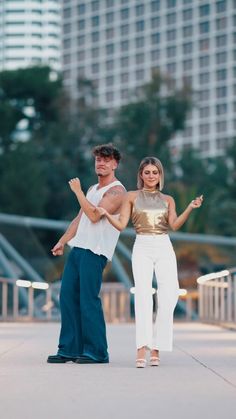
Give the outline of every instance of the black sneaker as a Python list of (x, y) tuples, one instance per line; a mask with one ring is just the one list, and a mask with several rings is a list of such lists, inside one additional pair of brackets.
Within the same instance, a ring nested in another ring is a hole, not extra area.
[(54, 355), (49, 355), (47, 359), (47, 362), (50, 363), (60, 363), (75, 362), (76, 360), (76, 358), (70, 357), (65, 357), (58, 354)]

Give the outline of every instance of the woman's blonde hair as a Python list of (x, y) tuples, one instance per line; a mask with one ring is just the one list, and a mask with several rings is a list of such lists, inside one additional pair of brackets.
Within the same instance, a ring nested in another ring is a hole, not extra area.
[(164, 185), (164, 170), (161, 162), (158, 158), (154, 157), (145, 157), (141, 162), (139, 166), (137, 178), (137, 187), (138, 189), (142, 189), (144, 185), (144, 184), (143, 180), (141, 176), (143, 171), (146, 166), (150, 164), (156, 166), (160, 174), (160, 180), (156, 187), (161, 191), (163, 189)]

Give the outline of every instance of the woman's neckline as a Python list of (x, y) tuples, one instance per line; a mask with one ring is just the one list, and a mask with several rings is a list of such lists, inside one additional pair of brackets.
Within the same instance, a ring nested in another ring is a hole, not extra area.
[(152, 193), (160, 193), (160, 190), (158, 189), (152, 190), (144, 188), (142, 188), (142, 191)]

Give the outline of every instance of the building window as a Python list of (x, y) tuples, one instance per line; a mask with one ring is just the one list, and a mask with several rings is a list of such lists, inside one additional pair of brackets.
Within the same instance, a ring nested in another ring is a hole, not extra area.
[(106, 78), (106, 85), (108, 86), (112, 86), (114, 83), (114, 76), (112, 75), (107, 77)]
[(192, 69), (192, 65), (193, 63), (191, 59), (189, 60), (187, 60), (183, 61), (183, 70), (186, 71), (190, 70)]
[(121, 32), (121, 36), (124, 36), (129, 34), (129, 25), (125, 24), (127, 25), (122, 25), (120, 29)]
[(187, 26), (183, 27), (183, 37), (188, 37), (192, 36), (193, 32), (193, 27), (191, 26)]
[(99, 10), (99, 1), (92, 1), (91, 7), (92, 5), (92, 11), (94, 12)]
[(129, 42), (127, 39), (126, 41), (122, 41), (121, 44), (121, 51), (124, 52), (128, 51), (129, 49)]
[(186, 9), (188, 10), (184, 10), (183, 13), (183, 19), (184, 21), (191, 20), (193, 15), (193, 13), (192, 9)]
[(112, 102), (114, 99), (114, 93), (112, 92), (107, 92), (106, 95), (106, 101), (108, 102)]
[(167, 41), (172, 41), (176, 39), (176, 30), (175, 29), (167, 31)]
[(67, 54), (63, 56), (63, 63), (65, 64), (69, 64), (71, 61), (71, 55), (69, 54)]
[(216, 56), (216, 63), (219, 64), (225, 64), (225, 63), (227, 60), (227, 52), (220, 52), (222, 53), (217, 53)]
[(84, 30), (85, 28), (85, 20), (79, 20), (78, 23), (78, 29), (80, 30)]
[(160, 40), (160, 34), (158, 33), (154, 33), (156, 34), (151, 35), (151, 40), (152, 44), (159, 44)]
[(136, 38), (136, 42), (135, 40), (136, 44), (136, 48), (140, 48), (144, 47), (144, 38), (142, 37)]
[(144, 12), (144, 5), (142, 4), (137, 6), (136, 7), (136, 16), (143, 16)]
[(63, 33), (66, 34), (70, 33), (71, 31), (71, 24), (69, 23), (65, 24), (63, 26)]
[(186, 54), (191, 54), (193, 50), (193, 44), (194, 43), (190, 42), (183, 45), (183, 53)]
[(218, 138), (216, 139), (217, 149), (221, 150), (225, 149), (228, 145), (228, 139), (226, 138)]
[(227, 121), (220, 121), (216, 123), (216, 129), (217, 133), (220, 132), (225, 132), (227, 129)]
[(183, 133), (183, 135), (185, 138), (188, 137), (192, 136), (193, 131), (191, 126), (187, 127), (186, 127)]
[(79, 16), (80, 15), (85, 13), (85, 4), (80, 4), (79, 6), (78, 4), (78, 10), (77, 8), (78, 11)]
[(92, 17), (91, 21), (92, 23), (93, 28), (94, 27), (99, 26), (99, 16), (95, 16), (93, 17)]
[(63, 45), (64, 49), (69, 49), (71, 46), (71, 39), (64, 39), (63, 41)]
[(233, 70), (233, 77), (236, 78), (236, 67), (234, 67)]
[(208, 140), (203, 140), (205, 141), (200, 141), (199, 146), (200, 144), (200, 149), (202, 152), (206, 152), (209, 151), (210, 145)]
[(199, 28), (200, 34), (209, 33), (210, 27), (210, 23), (208, 22), (203, 22), (199, 24)]
[(108, 71), (112, 71), (114, 68), (114, 61), (112, 60), (110, 60), (106, 62), (106, 70)]
[(136, 80), (139, 80), (137, 81), (142, 80), (144, 79), (144, 70), (136, 70)]
[(107, 8), (112, 7), (113, 7), (114, 3), (114, 0), (106, 0), (106, 6)]
[(144, 23), (144, 21), (140, 21), (136, 22), (136, 31), (139, 32), (143, 31), (145, 26)]
[(129, 57), (122, 57), (121, 60), (120, 64), (121, 62), (121, 68), (128, 67), (129, 63)]
[(110, 28), (106, 30), (106, 39), (112, 39), (114, 36), (114, 29), (112, 28)]
[(99, 41), (99, 32), (93, 32), (92, 35), (92, 42), (94, 43)]
[(99, 48), (95, 47), (97, 48), (92, 48), (91, 54), (92, 56), (92, 58), (98, 58), (99, 54)]
[(225, 104), (222, 104), (216, 105), (216, 114), (219, 115), (226, 114), (227, 112), (227, 104), (223, 103)]
[(222, 1), (218, 1), (216, 4), (216, 12), (218, 13), (225, 12), (226, 10), (226, 0)]
[(218, 30), (222, 30), (226, 28), (227, 26), (227, 18), (225, 17), (223, 17), (216, 20), (216, 29)]
[(210, 61), (209, 56), (202, 56), (204, 57), (200, 57), (199, 60), (200, 67), (204, 67), (209, 66)]
[(85, 68), (81, 66), (82, 67), (78, 67), (78, 75), (82, 77), (85, 75)]
[(152, 1), (151, 4), (151, 10), (152, 12), (156, 12), (160, 10), (160, 0), (155, 0), (157, 1)]
[(114, 19), (114, 13), (112, 12), (108, 13), (106, 15), (106, 23), (108, 24), (113, 23)]
[(135, 60), (136, 58), (136, 64), (143, 64), (144, 62), (144, 53), (139, 53), (141, 54), (136, 54)]
[(209, 124), (201, 124), (199, 127), (199, 131), (200, 135), (204, 135), (209, 134), (210, 130), (210, 128)]
[(121, 82), (123, 83), (127, 83), (129, 80), (129, 74), (128, 73), (125, 73), (121, 74)]
[(170, 74), (174, 74), (176, 71), (176, 63), (171, 63), (167, 64), (166, 68), (168, 73)]
[(227, 95), (227, 87), (225, 86), (220, 86), (222, 87), (218, 87), (216, 90), (216, 94), (217, 98), (225, 98)]
[(63, 10), (63, 17), (64, 19), (72, 17), (71, 16), (71, 8), (67, 8)]
[(121, 92), (121, 99), (126, 100), (124, 99), (128, 99), (128, 89), (122, 89)]
[(159, 60), (160, 56), (160, 50), (153, 50), (155, 51), (151, 51), (151, 60), (154, 61)]
[(122, 9), (121, 12), (121, 19), (124, 20), (129, 18), (129, 10), (127, 7), (126, 9)]
[(210, 78), (210, 74), (208, 73), (203, 73), (199, 75), (199, 80), (200, 84), (204, 84), (209, 83)]
[(176, 13), (173, 13), (169, 14), (166, 16), (167, 22), (168, 25), (175, 24), (176, 22)]
[(95, 74), (99, 72), (99, 64), (97, 63), (93, 64), (92, 65), (92, 73)]
[(152, 29), (154, 29), (160, 26), (160, 17), (155, 17), (151, 19), (151, 25)]
[(227, 70), (225, 69), (220, 69), (222, 70), (217, 70), (216, 73), (216, 77), (217, 81), (219, 81), (226, 80), (227, 78)]
[(204, 5), (203, 5), (199, 7), (199, 13), (200, 17), (207, 16), (210, 14), (210, 5), (208, 4)]
[(227, 43), (227, 36), (225, 35), (220, 35), (222, 36), (217, 36), (216, 39), (216, 46), (219, 47), (224, 47)]
[(167, 50), (167, 57), (170, 58), (175, 56), (176, 54), (176, 47), (174, 46), (170, 47), (168, 47)]
[(199, 100), (201, 101), (205, 101), (209, 100), (209, 97), (210, 93), (208, 89), (200, 91), (199, 92)]
[(106, 46), (106, 51), (107, 55), (111, 55), (114, 54), (114, 44), (110, 44)]
[(176, 5), (176, 0), (167, 0), (167, 7), (170, 8), (177, 6)]
[(210, 47), (210, 40), (208, 39), (203, 39), (199, 41), (199, 50), (202, 51), (208, 51)]
[(81, 36), (78, 36), (77, 40), (78, 38), (78, 45), (80, 46), (84, 45), (85, 41), (85, 36), (83, 35), (79, 35)]
[(77, 57), (78, 59), (78, 61), (84, 61), (85, 57), (85, 51), (78, 51)]
[(210, 108), (208, 107), (203, 107), (201, 108), (200, 108), (199, 112), (200, 118), (205, 118), (209, 117), (210, 113)]
[[(235, 28), (236, 24), (236, 15), (233, 15), (233, 25)], [(226, 19), (226, 18), (225, 17), (225, 19)]]

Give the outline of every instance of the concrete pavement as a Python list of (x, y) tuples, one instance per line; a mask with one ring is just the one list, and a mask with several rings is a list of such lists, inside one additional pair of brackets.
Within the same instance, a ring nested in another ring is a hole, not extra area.
[(133, 324), (107, 325), (111, 364), (84, 365), (72, 364), (54, 365), (46, 363), (47, 355), (56, 352), (59, 329), (59, 323), (1, 323), (0, 328), (0, 419), (93, 419), (124, 419), (132, 418), (139, 419), (148, 418), (167, 419), (171, 418), (180, 419), (220, 419), (224, 418), (231, 419), (236, 418), (236, 332), (198, 323), (175, 323), (175, 344), (173, 353), (161, 353), (161, 364), (158, 368), (150, 367), (143, 369), (135, 369), (135, 332)]

